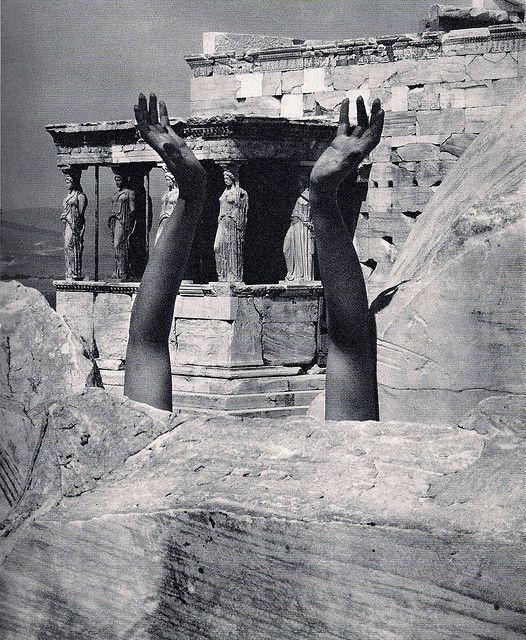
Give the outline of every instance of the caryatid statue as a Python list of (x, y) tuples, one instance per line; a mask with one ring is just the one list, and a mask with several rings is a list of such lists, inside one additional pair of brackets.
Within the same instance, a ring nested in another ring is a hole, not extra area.
[(226, 187), (219, 199), (220, 205), (217, 233), (215, 237), (214, 248), (218, 281), (223, 282), (243, 282), (243, 251), (248, 209), (248, 193), (240, 187), (239, 180), (238, 167), (230, 164), (223, 174)]
[(82, 280), (82, 258), (84, 241), (85, 221), (85, 213), (88, 202), (87, 198), (83, 191), (80, 183), (81, 169), (72, 169), (64, 170), (65, 176), (65, 181), (68, 192), (63, 201), (63, 211), (61, 219), (64, 223), (64, 242), (65, 264), (65, 274), (66, 280)]
[(175, 208), (175, 205), (179, 196), (179, 189), (176, 181), (173, 175), (165, 168), (163, 168), (165, 175), (165, 179), (167, 183), (167, 191), (165, 191), (161, 198), (161, 209), (158, 228), (155, 240), (156, 244), (162, 232), (165, 220), (171, 216)]
[(291, 216), (290, 225), (284, 240), (283, 251), (287, 268), (287, 273), (285, 277), (285, 282), (297, 282), (312, 281), (314, 277), (314, 253), (315, 247), (313, 229), (311, 218), (309, 198), (309, 177), (307, 171), (302, 171), (299, 177), (299, 186), (301, 193), (297, 199)]
[(136, 223), (135, 192), (129, 186), (129, 177), (126, 173), (115, 171), (115, 182), (117, 189), (112, 197), (112, 203), (111, 212), (108, 220), (108, 224), (112, 234), (114, 253), (114, 268), (113, 277), (124, 281), (130, 278), (130, 239), (135, 229)]

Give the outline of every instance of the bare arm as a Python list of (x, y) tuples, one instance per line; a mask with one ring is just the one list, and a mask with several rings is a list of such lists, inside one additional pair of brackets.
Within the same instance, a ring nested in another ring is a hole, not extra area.
[(156, 95), (151, 94), (148, 109), (145, 96), (141, 95), (135, 108), (136, 118), (142, 137), (163, 159), (171, 173), (176, 176), (179, 186), (180, 194), (173, 213), (164, 223), (164, 228), (146, 267), (132, 311), (126, 360), (124, 392), (130, 398), (163, 409), (172, 410), (171, 372), (168, 343), (173, 317), (175, 302), (198, 222), (202, 211), (206, 185), (206, 173), (184, 141), (171, 129), (165, 104), (161, 101), (158, 115)]
[(373, 103), (370, 123), (362, 98), (357, 99), (358, 125), (351, 129), (349, 122), (349, 101), (345, 100), (341, 105), (340, 121), (335, 139), (317, 162), (311, 173), (311, 209), (321, 274), (327, 305), (329, 344), (326, 387), (326, 419), (348, 419), (361, 420), (378, 419), (378, 407), (376, 373), (376, 341), (374, 319), (369, 310), (366, 289), (360, 263), (353, 244), (354, 223), (350, 227), (345, 224), (339, 210), (337, 199), (338, 188), (342, 181), (356, 173), (359, 163), (379, 142), (382, 130), (384, 114), (377, 99)]

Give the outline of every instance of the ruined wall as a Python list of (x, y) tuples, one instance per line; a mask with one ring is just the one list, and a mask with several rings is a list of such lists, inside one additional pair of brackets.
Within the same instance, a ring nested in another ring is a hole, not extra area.
[(275, 43), (258, 40), (259, 49), (249, 49), (254, 43), (234, 34), (215, 34), (207, 39), (207, 54), (187, 59), (195, 74), (190, 84), (193, 115), (206, 117), (222, 113), (237, 113), (295, 119), (310, 117), (334, 119), (340, 103), (346, 96), (353, 100), (360, 94), (370, 103), (375, 96), (380, 98), (386, 111), (386, 122), (382, 142), (373, 154), (368, 198), (364, 208), (364, 220), (358, 230), (357, 243), (361, 259), (369, 265), (366, 269), (372, 296), (381, 290), (390, 269), (414, 222), (444, 177), (454, 166), (456, 161), (487, 123), (498, 118), (502, 108), (526, 87), (526, 32), (523, 23), (407, 36), (324, 43), (309, 41), (277, 47)]

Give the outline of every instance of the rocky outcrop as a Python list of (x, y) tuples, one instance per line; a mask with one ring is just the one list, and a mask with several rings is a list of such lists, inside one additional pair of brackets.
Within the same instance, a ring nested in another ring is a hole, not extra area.
[(524, 96), (502, 115), (490, 130), (480, 136), (468, 149), (429, 202), (410, 234), (389, 278), (388, 287), (403, 283), (388, 306), (378, 314), (378, 376), (380, 387), (380, 414), (383, 419), (454, 423), (481, 399), (496, 394), (526, 394), (526, 329), (524, 323), (524, 284), (526, 273), (526, 245), (524, 241), (526, 210), (526, 114)]
[[(515, 396), (487, 401), (459, 427), (400, 423), (353, 422), (325, 423), (307, 417), (286, 420), (203, 418), (165, 422), (168, 431), (133, 455), (110, 456), (109, 465), (96, 470), (89, 449), (97, 450), (102, 406), (114, 402), (105, 391), (93, 391), (55, 406), (49, 413), (48, 430), (68, 433), (60, 455), (75, 461), (72, 471), (61, 468), (64, 498), (14, 535), (3, 569), (0, 628), (9, 640), (54, 638), (127, 639), (310, 638), (397, 639), (415, 637), (467, 639), (486, 637), (517, 640), (526, 629), (520, 568), (525, 433), (515, 426), (521, 415)], [(138, 408), (112, 405), (116, 421)], [(511, 429), (494, 417), (492, 406), (511, 418)], [(141, 434), (129, 426), (129, 442)]]
[(49, 403), (92, 386), (102, 386), (97, 366), (94, 360), (86, 356), (83, 344), (71, 331), (59, 315), (53, 311), (43, 296), (34, 289), (28, 288), (15, 281), (0, 283), (0, 402), (1, 408), (0, 443), (0, 523), (20, 499), (26, 488), (42, 441), (46, 426), (46, 408)]

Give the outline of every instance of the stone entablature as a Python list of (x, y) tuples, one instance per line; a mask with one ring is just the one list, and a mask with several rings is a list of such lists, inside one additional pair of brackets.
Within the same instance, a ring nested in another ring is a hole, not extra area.
[[(204, 118), (192, 118), (186, 121), (172, 120), (172, 125), (178, 134), (184, 138), (199, 160), (231, 161), (258, 158), (288, 158), (305, 161), (315, 161), (334, 135), (334, 127), (331, 123), (317, 119), (296, 121), (284, 118), (267, 118), (227, 114)], [(114, 165), (130, 163), (149, 163), (153, 166), (161, 163), (161, 158), (140, 138), (134, 121), (121, 121), (78, 124), (51, 124), (46, 126), (57, 148), (57, 162), (59, 167), (73, 165)]]

